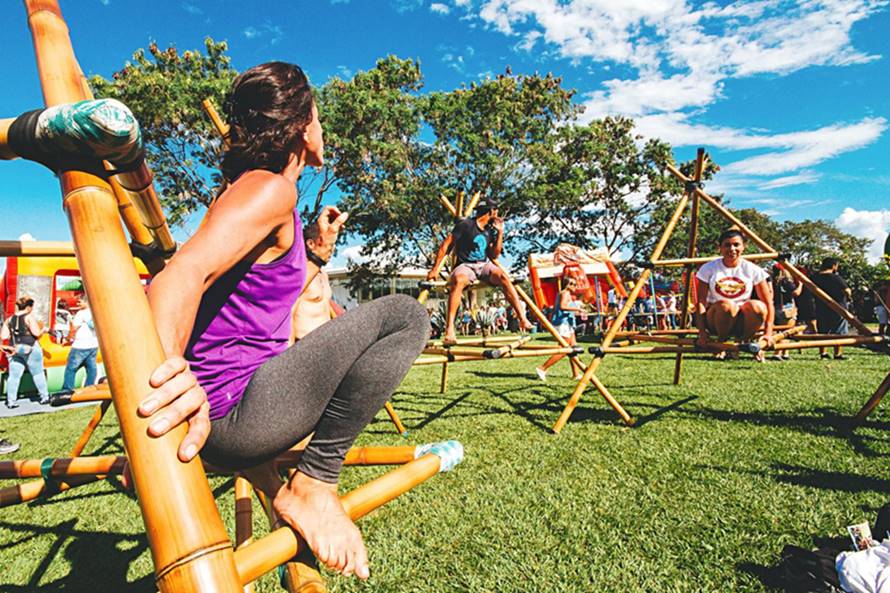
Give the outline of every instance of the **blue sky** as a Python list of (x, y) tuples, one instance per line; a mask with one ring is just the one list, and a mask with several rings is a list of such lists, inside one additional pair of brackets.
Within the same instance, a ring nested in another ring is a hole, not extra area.
[[(824, 218), (857, 235), (877, 239), (872, 255), (876, 255), (890, 227), (890, 67), (890, 7), (886, 0), (765, 1), (692, 3), (679, 0), (561, 0), (266, 0), (261, 6), (239, 0), (158, 0), (149, 4), (120, 0), (64, 0), (60, 3), (84, 72), (111, 76), (136, 50), (154, 40), (163, 47), (173, 43), (181, 50), (201, 47), (204, 36), (227, 41), (237, 70), (274, 58), (300, 63), (315, 83), (371, 67), (377, 58), (390, 54), (420, 59), (428, 90), (448, 89), (512, 68), (514, 73), (549, 71), (561, 75), (587, 109), (585, 119), (614, 113), (635, 117), (640, 133), (660, 137), (675, 145), (677, 160), (692, 158), (697, 146), (705, 146), (723, 169), (706, 189), (726, 194), (734, 207), (756, 207), (780, 219)], [(69, 238), (55, 178), (35, 164), (18, 161), (0, 165), (0, 238), (13, 239), (26, 232), (43, 241)], [(0, 94), (0, 114), (7, 118), (41, 105), (30, 38), (21, 4), (7, 1), (2, 9), (6, 40), (0, 74), (8, 87)], [(185, 239), (188, 229), (176, 233)]]

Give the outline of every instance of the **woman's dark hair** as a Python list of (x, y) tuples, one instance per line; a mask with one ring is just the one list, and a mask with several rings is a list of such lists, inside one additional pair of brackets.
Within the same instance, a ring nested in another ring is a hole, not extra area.
[(230, 147), (223, 158), (221, 169), (224, 177), (231, 182), (248, 169), (263, 169), (279, 173), (285, 168), (292, 153), (301, 141), (301, 135), (312, 119), (313, 96), (307, 77), (297, 65), (281, 62), (269, 62), (250, 68), (237, 77), (223, 107), (228, 121)]
[(725, 240), (734, 237), (738, 237), (742, 239), (743, 243), (747, 241), (741, 231), (735, 228), (731, 228), (726, 230), (721, 233), (718, 239), (718, 245), (722, 245)]
[(33, 306), (35, 301), (30, 297), (24, 296), (16, 299), (15, 305), (18, 310), (22, 310), (27, 308)]

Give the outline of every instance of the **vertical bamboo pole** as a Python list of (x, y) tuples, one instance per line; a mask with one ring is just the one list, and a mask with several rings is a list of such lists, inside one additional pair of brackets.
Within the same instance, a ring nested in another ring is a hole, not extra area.
[(862, 424), (866, 418), (879, 404), (890, 388), (890, 373), (888, 373), (873, 395), (857, 414), (852, 422), (852, 427), (854, 428)]
[[(245, 477), (240, 474), (236, 474), (235, 479), (234, 493), (235, 499), (235, 550), (250, 544), (253, 540), (252, 509), (252, 496), (253, 488), (249, 481)], [(243, 586), (244, 593), (253, 593), (255, 585), (251, 582)]]
[(463, 214), (464, 198), (465, 196), (463, 191), (459, 191), (456, 196), (455, 205), (455, 210), (456, 214), (454, 215), (458, 218), (462, 218)]
[(440, 382), (440, 393), (444, 394), (447, 390), (448, 378), (448, 358), (442, 363), (442, 368)]
[(5, 118), (0, 120), (0, 160), (11, 160), (19, 157), (8, 147), (8, 129), (15, 120), (15, 118)]
[[(230, 541), (220, 518), (199, 459), (184, 464), (177, 459), (177, 449), (187, 430), (184, 425), (157, 439), (147, 436), (148, 420), (135, 414), (139, 402), (150, 389), (147, 378), (165, 357), (121, 227), (116, 200), (108, 183), (101, 176), (81, 171), (62, 171), (59, 178), (84, 284), (93, 307), (96, 327), (134, 480), (153, 557), (159, 589), (164, 593), (189, 590), (241, 593)], [(45, 102), (48, 106), (82, 100), (85, 96), (67, 29), (56, 0), (25, 0)], [(158, 495), (158, 483), (177, 490)]]
[[(687, 258), (695, 258), (697, 246), (699, 219), (700, 197), (693, 191), (687, 251)], [(686, 264), (685, 269), (686, 280), (683, 297), (680, 328), (686, 329), (690, 321), (689, 308), (692, 291), (692, 286), (695, 281), (693, 273), (694, 265)], [(704, 168), (704, 148), (698, 148), (693, 180), (700, 183)], [(683, 352), (678, 352), (676, 356), (673, 381), (674, 385), (679, 385), (683, 359)]]
[(477, 190), (473, 195), (468, 203), (465, 208), (463, 214), (464, 217), (470, 217), (473, 213), (473, 212), (481, 197), (481, 192)]
[[(620, 415), (627, 425), (633, 425), (634, 421), (617, 403), (602, 383), (595, 376), (595, 372), (601, 362), (602, 358), (594, 358), (588, 366), (561, 414), (551, 429), (558, 434), (567, 422), (588, 384), (592, 381), (601, 394)], [(601, 348), (608, 348), (630, 311), (648, 277), (650, 271), (647, 267), (641, 274), (627, 298), (624, 305), (603, 339)], [(651, 261), (656, 261), (661, 254), (675, 227), (686, 208), (690, 197), (684, 193), (676, 208), (652, 254)]]

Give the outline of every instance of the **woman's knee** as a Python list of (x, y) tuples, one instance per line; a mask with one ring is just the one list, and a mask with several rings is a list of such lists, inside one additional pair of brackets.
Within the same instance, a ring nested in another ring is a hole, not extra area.
[(423, 336), (424, 342), (430, 333), (430, 322), (429, 315), (424, 305), (411, 296), (400, 294), (384, 297), (387, 315), (392, 319), (402, 322), (402, 326), (407, 330)]

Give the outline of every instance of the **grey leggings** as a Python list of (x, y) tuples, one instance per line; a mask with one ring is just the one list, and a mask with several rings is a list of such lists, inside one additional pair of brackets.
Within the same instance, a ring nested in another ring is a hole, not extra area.
[(404, 295), (392, 295), (364, 304), (315, 329), (289, 349), (263, 364), (252, 377), (241, 400), (225, 417), (212, 421), (212, 430), (201, 455), (211, 463), (230, 469), (246, 468), (271, 460), (314, 432), (297, 466), (298, 470), (314, 478), (332, 483), (337, 481), (344, 457), (357, 436), (387, 400), (406, 374), (428, 340), (430, 326), (427, 311), (414, 299)]

